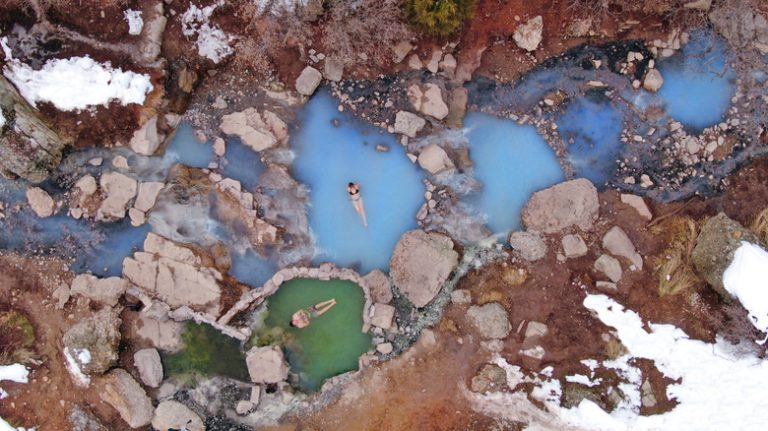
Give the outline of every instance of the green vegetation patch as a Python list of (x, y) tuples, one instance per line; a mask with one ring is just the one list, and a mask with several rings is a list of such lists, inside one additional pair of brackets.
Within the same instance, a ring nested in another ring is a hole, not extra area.
[(467, 19), (472, 15), (474, 8), (474, 0), (406, 0), (404, 4), (406, 16), (412, 25), (427, 33), (442, 36), (446, 36), (452, 33)]
[(209, 325), (200, 325), (190, 322), (185, 325), (182, 334), (183, 348), (178, 352), (161, 355), (164, 368), (168, 375), (180, 375), (225, 376), (245, 381), (249, 381), (245, 357), (239, 341), (223, 334)]
[(35, 331), (31, 323), (27, 317), (18, 311), (14, 310), (0, 312), (0, 365), (6, 365), (14, 363), (25, 363), (34, 358)]

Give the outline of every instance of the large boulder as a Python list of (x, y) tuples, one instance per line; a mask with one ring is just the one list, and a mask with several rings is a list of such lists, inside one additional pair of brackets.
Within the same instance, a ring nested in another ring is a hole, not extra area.
[(258, 152), (272, 147), (279, 143), (281, 144), (287, 141), (288, 135), (288, 128), (284, 121), (271, 111), (266, 110), (261, 113), (254, 108), (247, 108), (246, 110), (226, 115), (223, 116), (220, 125), (220, 129), (226, 134), (238, 136), (245, 145)]
[(449, 114), (449, 109), (443, 97), (441, 88), (433, 83), (427, 83), (422, 86), (412, 85), (408, 88), (408, 98), (416, 110), (424, 114), (440, 120), (444, 119)]
[(751, 46), (756, 47), (762, 54), (768, 54), (768, 19), (758, 11), (752, 8), (734, 8), (727, 2), (722, 3), (709, 14), (709, 18), (716, 30), (726, 38), (730, 44), (736, 48), (747, 48)]
[(101, 303), (111, 307), (116, 306), (121, 296), (127, 291), (128, 283), (126, 280), (119, 277), (99, 278), (90, 274), (79, 274), (73, 280), (70, 290), (71, 294), (79, 295), (93, 301)]
[(26, 194), (27, 200), (33, 212), (40, 218), (46, 218), (53, 215), (56, 205), (52, 197), (44, 190), (38, 187), (31, 187), (27, 189)]
[(507, 337), (512, 329), (508, 317), (507, 312), (501, 304), (497, 302), (493, 302), (482, 305), (474, 305), (469, 308), (466, 315), (468, 320), (477, 330), (481, 337), (491, 339), (502, 339)]
[(82, 373), (93, 375), (102, 374), (116, 364), (118, 357), (117, 349), (121, 338), (120, 327), (121, 321), (117, 313), (109, 308), (104, 308), (93, 316), (83, 319), (66, 331), (63, 337), (63, 342), (65, 350), (65, 355), (69, 356), (68, 360), (72, 360)]
[(421, 150), (418, 157), (418, 162), (420, 166), (431, 174), (437, 174), (441, 172), (455, 168), (454, 164), (443, 149), (438, 145), (433, 143), (428, 145)]
[(630, 239), (620, 227), (614, 225), (604, 236), (602, 242), (603, 248), (605, 249), (615, 256), (624, 257), (634, 265), (636, 270), (642, 270), (643, 266), (643, 260), (641, 256), (636, 250), (634, 245)]
[(522, 231), (515, 231), (510, 234), (509, 241), (510, 246), (519, 253), (522, 258), (528, 261), (535, 261), (545, 257), (547, 250), (547, 246), (541, 236), (534, 232)]
[(306, 66), (296, 80), (295, 85), (296, 91), (305, 96), (311, 96), (315, 91), (321, 82), (322, 80), (322, 76), (321, 72), (310, 66)]
[(155, 116), (150, 119), (139, 129), (134, 132), (134, 134), (129, 143), (130, 148), (136, 153), (141, 155), (150, 156), (155, 153), (162, 142), (163, 136), (158, 133), (157, 126), (157, 116)]
[(392, 301), (393, 297), (391, 281), (387, 275), (380, 270), (375, 269), (363, 277), (363, 281), (368, 288), (372, 301), (375, 302), (386, 304)]
[(691, 256), (691, 260), (698, 274), (716, 291), (725, 299), (731, 301), (732, 295), (725, 290), (722, 278), (725, 271), (733, 260), (734, 254), (743, 241), (759, 244), (759, 240), (754, 234), (737, 222), (731, 219), (722, 212), (707, 221), (703, 226), (696, 241), (696, 245)]
[(409, 137), (414, 138), (419, 131), (421, 131), (426, 124), (426, 120), (415, 114), (405, 111), (399, 111), (396, 115), (394, 127), (394, 131), (397, 133), (403, 134)]
[(279, 346), (254, 347), (247, 353), (246, 362), (249, 374), (253, 383), (277, 383), (285, 380), (288, 376), (288, 367), (285, 361), (283, 353)]
[(174, 400), (168, 400), (160, 403), (157, 407), (151, 422), (154, 429), (163, 431), (171, 429), (182, 429), (190, 431), (205, 431), (206, 427), (200, 417), (193, 411), (184, 405)]
[(101, 175), (100, 182), (101, 188), (104, 192), (105, 196), (97, 212), (96, 219), (98, 220), (111, 221), (124, 218), (128, 204), (135, 196), (137, 192), (138, 184), (136, 180), (120, 173), (114, 172), (107, 172)]
[(421, 230), (414, 230), (405, 233), (397, 243), (390, 264), (390, 275), (394, 283), (416, 307), (424, 307), (433, 299), (458, 263), (459, 254), (453, 250), (453, 243), (450, 238), (442, 234), (432, 232), (428, 233)]
[(543, 19), (541, 16), (537, 16), (532, 18), (525, 23), (518, 26), (513, 35), (513, 38), (518, 47), (530, 52), (535, 51), (538, 47), (542, 40), (543, 23)]
[(153, 414), (153, 409), (151, 401), (144, 390), (127, 371), (119, 368), (111, 371), (103, 380), (103, 389), (100, 393), (101, 399), (117, 410), (121, 417), (130, 427), (135, 428), (144, 427), (150, 424)]
[(536, 192), (526, 204), (522, 212), (522, 221), (527, 230), (532, 230), (548, 234), (556, 233), (574, 224), (584, 230), (591, 230), (598, 217), (599, 205), (597, 190), (588, 179), (578, 179), (564, 182), (543, 190)]
[(656, 69), (649, 69), (647, 72), (643, 82), (643, 88), (648, 91), (655, 93), (660, 89), (663, 84), (664, 80), (660, 72)]
[(0, 116), (2, 120), (0, 126), (0, 171), (8, 171), (35, 183), (45, 180), (48, 176), (60, 163), (63, 151), (67, 143), (39, 117), (36, 110), (25, 100), (5, 77), (0, 76)]
[(157, 388), (163, 380), (163, 369), (159, 352), (154, 348), (146, 348), (138, 351), (134, 353), (134, 362), (135, 366), (139, 372), (140, 377), (143, 383), (148, 387)]
[(123, 260), (123, 276), (146, 293), (163, 301), (173, 308), (187, 306), (196, 311), (206, 312), (216, 317), (220, 314), (221, 288), (217, 282), (224, 277), (215, 269), (202, 266), (202, 259), (191, 250), (150, 232), (144, 242), (144, 251), (134, 253), (133, 257), (128, 257)]

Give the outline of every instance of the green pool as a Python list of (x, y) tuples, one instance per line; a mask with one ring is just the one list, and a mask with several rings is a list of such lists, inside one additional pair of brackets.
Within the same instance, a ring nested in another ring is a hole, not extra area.
[(240, 342), (223, 334), (209, 325), (187, 322), (184, 327), (182, 334), (183, 347), (179, 352), (167, 354), (161, 354), (162, 363), (166, 374), (172, 376), (176, 375), (195, 374), (206, 376), (218, 375), (225, 376), (245, 381), (250, 381), (245, 360), (245, 356), (242, 351)]
[[(361, 288), (353, 282), (337, 280), (324, 281), (313, 279), (294, 279), (283, 284), (274, 295), (269, 298), (267, 307), (269, 311), (265, 321), (267, 327), (282, 329), (283, 335), (284, 349), (292, 371), (300, 375), (300, 386), (307, 392), (316, 391), (327, 378), (358, 368), (358, 357), (371, 348), (371, 337), (361, 331), (363, 323), (362, 314), (365, 299)], [(299, 309), (308, 307), (334, 297), (338, 303), (326, 313), (314, 319), (308, 327), (301, 329), (290, 327), (291, 316)]]

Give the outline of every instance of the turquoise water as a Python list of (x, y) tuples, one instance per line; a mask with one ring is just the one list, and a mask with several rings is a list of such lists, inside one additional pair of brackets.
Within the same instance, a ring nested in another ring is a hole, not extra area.
[(623, 113), (612, 106), (610, 101), (601, 93), (592, 93), (568, 104), (564, 113), (556, 121), (560, 135), (566, 145), (568, 153), (567, 158), (574, 170), (575, 176), (587, 178), (599, 187), (612, 177), (616, 169), (616, 160), (620, 155), (623, 145), (620, 139), (622, 127)]
[(253, 287), (259, 287), (269, 280), (277, 269), (275, 263), (261, 256), (249, 248), (244, 252), (235, 252), (231, 253), (231, 260), (232, 264), (229, 273), (240, 281)]
[(657, 94), (665, 101), (666, 110), (670, 116), (696, 132), (721, 121), (730, 104), (730, 100), (734, 93), (736, 72), (726, 63), (727, 54), (725, 41), (710, 31), (698, 30), (690, 33), (690, 41), (678, 54), (659, 62), (658, 67), (664, 79), (664, 83)]
[[(391, 135), (337, 111), (337, 101), (325, 91), (319, 91), (305, 106), (299, 114), (300, 128), (292, 133), (291, 146), (297, 155), (293, 163), (293, 174), (310, 189), (309, 221), (319, 249), (315, 261), (331, 260), (342, 266), (359, 268), (362, 273), (377, 268), (386, 269), (395, 244), (403, 232), (416, 227), (415, 215), (423, 201), (423, 172), (408, 160), (403, 149)], [(348, 181), (360, 183), (369, 225), (366, 229), (352, 206), (346, 190)], [(390, 151), (382, 153), (375, 150), (377, 144), (389, 145)], [(331, 123), (335, 118), (341, 123), (337, 128)]]
[(213, 146), (210, 142), (200, 143), (194, 135), (194, 130), (188, 123), (181, 123), (178, 127), (172, 141), (165, 150), (164, 160), (169, 167), (172, 164), (177, 163), (196, 168), (206, 168), (214, 158)]
[(259, 177), (266, 167), (261, 161), (258, 153), (241, 143), (239, 139), (234, 138), (227, 140), (226, 146), (226, 152), (221, 163), (222, 168), (221, 172), (224, 176), (238, 180), (246, 189), (251, 190), (258, 184)]
[(503, 233), (520, 227), (520, 213), (523, 206), (535, 191), (548, 187), (564, 180), (564, 174), (554, 152), (532, 126), (518, 124), (509, 119), (500, 119), (483, 113), (469, 113), (465, 120), (470, 146), (470, 157), (475, 164), (474, 176), (484, 184), (477, 204), (479, 211), (487, 215), (487, 225), (494, 233)]
[[(318, 390), (327, 378), (358, 368), (358, 357), (371, 348), (371, 337), (361, 331), (363, 325), (362, 312), (364, 304), (364, 296), (361, 288), (352, 282), (337, 280), (323, 281), (312, 279), (295, 279), (283, 284), (277, 292), (269, 298), (267, 306), (269, 311), (265, 323), (268, 327), (277, 329), (282, 332), (282, 338), (287, 359), (293, 371), (299, 374), (301, 387), (308, 392)], [(327, 312), (313, 319), (309, 326), (300, 329), (290, 326), (292, 315), (298, 310), (327, 300), (335, 297), (337, 304)]]

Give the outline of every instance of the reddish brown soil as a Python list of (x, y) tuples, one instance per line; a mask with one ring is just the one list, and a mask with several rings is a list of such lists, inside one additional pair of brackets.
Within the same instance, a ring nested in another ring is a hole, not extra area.
[[(128, 23), (123, 14), (123, 10), (130, 9), (138, 10), (140, 2), (136, 0), (107, 1), (103, 0), (78, 0), (76, 5), (74, 1), (66, 2), (52, 2), (46, 13), (50, 21), (86, 35), (108, 42), (120, 42), (136, 36), (128, 35)], [(77, 13), (73, 13), (73, 6), (77, 8)]]
[(112, 408), (100, 400), (97, 385), (93, 384), (88, 388), (82, 388), (75, 385), (65, 367), (65, 360), (62, 354), (62, 337), (64, 332), (89, 310), (72, 298), (63, 311), (55, 309), (50, 294), (62, 283), (70, 284), (72, 276), (62, 262), (56, 260), (21, 258), (11, 255), (0, 255), (0, 296), (3, 306), (19, 310), (29, 318), (35, 329), (37, 355), (43, 361), (42, 365), (32, 367), (28, 384), (18, 384), (3, 382), (3, 387), (10, 395), (0, 405), (0, 416), (17, 426), (34, 427), (41, 431), (57, 431), (71, 429), (68, 417), (71, 408), (77, 405), (94, 412), (110, 430), (125, 430), (129, 429)]

